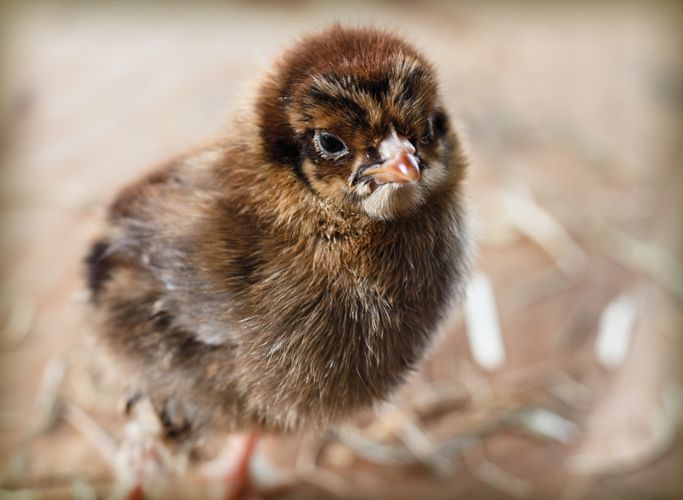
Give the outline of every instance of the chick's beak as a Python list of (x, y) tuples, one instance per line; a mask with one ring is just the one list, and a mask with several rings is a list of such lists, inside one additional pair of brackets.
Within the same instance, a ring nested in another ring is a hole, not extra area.
[(420, 176), (420, 170), (414, 147), (408, 139), (398, 134), (392, 126), (389, 132), (381, 142), (378, 148), (378, 150), (383, 160), (379, 166), (369, 168), (362, 173), (363, 177), (371, 176), (376, 184), (396, 183), (403, 184), (419, 180)]

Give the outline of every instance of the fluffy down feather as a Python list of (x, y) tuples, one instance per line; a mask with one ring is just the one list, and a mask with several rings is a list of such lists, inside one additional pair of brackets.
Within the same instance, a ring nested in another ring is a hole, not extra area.
[[(127, 364), (136, 388), (149, 396), (171, 435), (191, 434), (204, 428), (283, 431), (340, 420), (388, 396), (418, 362), (465, 280), (469, 251), (462, 183), (466, 167), (460, 144), (439, 96), (433, 68), (418, 51), (396, 36), (373, 29), (345, 29), (337, 26), (306, 38), (285, 53), (262, 83), (257, 99), (232, 124), (229, 134), (218, 142), (175, 159), (120, 193), (110, 208), (105, 232), (92, 248), (88, 261), (89, 285), (99, 325), (99, 336), (115, 356)], [(394, 131), (411, 154), (420, 178), (416, 181), (381, 183), (367, 172), (388, 160), (380, 156), (378, 144)]]

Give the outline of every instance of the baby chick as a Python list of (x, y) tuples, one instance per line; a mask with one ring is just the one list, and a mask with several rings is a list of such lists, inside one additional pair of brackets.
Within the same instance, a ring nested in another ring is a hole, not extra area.
[(131, 371), (137, 390), (152, 402), (169, 437), (195, 436), (207, 429), (231, 431), (291, 431), (341, 420), (373, 405), (395, 390), (422, 356), (462, 285), (467, 273), (469, 250), (462, 186), (467, 164), (458, 138), (439, 95), (433, 68), (420, 52), (395, 35), (373, 29), (349, 29), (336, 26), (303, 39), (286, 52), (264, 80), (251, 107), (239, 115), (221, 141), (177, 158), (121, 192), (109, 209), (106, 233), (93, 246), (88, 259), (88, 283), (99, 322), (99, 337)]

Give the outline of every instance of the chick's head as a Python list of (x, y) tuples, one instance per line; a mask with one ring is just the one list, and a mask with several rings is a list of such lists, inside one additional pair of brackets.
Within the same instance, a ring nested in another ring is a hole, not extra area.
[(395, 35), (372, 29), (348, 29), (336, 27), (304, 39), (287, 52), (261, 89), (257, 107), (262, 146), (270, 161), (291, 169), (303, 184), (330, 205), (366, 213), (371, 218), (389, 220), (408, 215), (428, 204), (431, 194), (447, 187), (454, 161), (455, 136), (450, 128), (448, 117), (441, 104), (433, 68), (418, 51)]

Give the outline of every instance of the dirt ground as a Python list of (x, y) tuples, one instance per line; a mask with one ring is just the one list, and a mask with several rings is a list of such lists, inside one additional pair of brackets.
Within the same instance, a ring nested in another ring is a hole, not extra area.
[[(398, 28), (436, 63), (447, 105), (461, 123), (471, 156), (469, 189), (478, 243), (477, 283), (491, 283), (492, 294), (480, 293), (471, 303), (495, 325), (485, 332), (470, 324), (472, 311), (455, 309), (430, 357), (391, 401), (353, 423), (322, 434), (264, 438), (254, 468), (253, 498), (682, 498), (683, 490), (681, 351), (683, 272), (680, 259), (683, 83), (680, 60), (680, 11), (659, 2), (582, 4), (498, 3), (270, 3), (160, 7), (17, 2), (3, 8), (1, 102), (3, 133), (0, 208), (2, 300), (0, 310), (0, 498), (100, 498), (112, 494), (119, 453), (127, 444), (119, 389), (91, 344), (81, 264), (89, 242), (98, 233), (105, 206), (118, 189), (161, 161), (220, 133), (241, 96), (282, 47), (301, 34), (338, 20)], [(161, 498), (217, 496), (216, 484), (191, 469), (184, 473), (157, 471)], [(489, 351), (495, 342), (498, 320), (505, 354), (491, 367), (472, 351), (467, 332), (487, 337)]]

